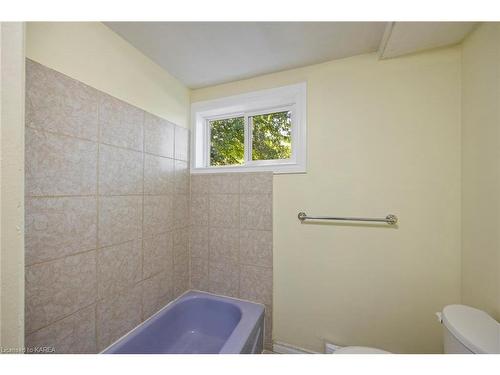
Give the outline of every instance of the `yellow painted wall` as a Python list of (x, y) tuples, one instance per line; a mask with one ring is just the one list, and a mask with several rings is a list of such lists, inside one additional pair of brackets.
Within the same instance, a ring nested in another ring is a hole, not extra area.
[(488, 23), (482, 25), (469, 36), (463, 44), (462, 59), (462, 197), (462, 256), (463, 268), (462, 293), (463, 303), (482, 309), (493, 315), (496, 319), (500, 321), (500, 23)]
[(24, 43), (25, 31), (24, 24), (19, 22), (0, 22), (0, 176), (0, 345), (3, 353), (21, 353), (24, 345), (24, 101)]
[(31, 59), (129, 103), (184, 127), (188, 127), (189, 111), (189, 91), (185, 86), (102, 23), (96, 22), (28, 22), (27, 26), (26, 45), (26, 56)]
[[(322, 351), (324, 339), (343, 345), (369, 345), (396, 352), (441, 352), (441, 327), (434, 314), (448, 304), (460, 302), (460, 211), (460, 64), (461, 50), (457, 47), (380, 62), (374, 53), (192, 91), (192, 102), (299, 82), (307, 80), (308, 174), (275, 175), (274, 180), (274, 339), (311, 350)], [(400, 219), (399, 227), (326, 223), (316, 224), (300, 224), (296, 217), (299, 211), (320, 215), (379, 216), (394, 212)]]

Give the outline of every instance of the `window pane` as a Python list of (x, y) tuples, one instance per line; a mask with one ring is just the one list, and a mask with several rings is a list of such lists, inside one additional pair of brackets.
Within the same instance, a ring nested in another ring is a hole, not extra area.
[(236, 165), (244, 163), (244, 117), (236, 117), (225, 119), (209, 121), (210, 131), (210, 166)]
[(291, 155), (291, 111), (283, 111), (274, 113), (252, 116), (253, 127), (252, 134), (252, 160), (290, 159)]

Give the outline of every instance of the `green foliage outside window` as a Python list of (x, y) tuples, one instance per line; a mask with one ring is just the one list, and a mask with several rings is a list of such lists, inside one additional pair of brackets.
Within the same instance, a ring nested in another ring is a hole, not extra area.
[(228, 119), (214, 120), (209, 122), (211, 143), (210, 152), (210, 166), (236, 165), (244, 163), (244, 117), (237, 117)]
[[(252, 116), (252, 160), (262, 160), (287, 159), (291, 157), (291, 111), (283, 111), (274, 113)], [(210, 166), (239, 165), (244, 163), (244, 117), (230, 118), (210, 121)]]
[(253, 116), (253, 131), (252, 154), (252, 160), (262, 160), (287, 159), (291, 157), (291, 112), (288, 111)]

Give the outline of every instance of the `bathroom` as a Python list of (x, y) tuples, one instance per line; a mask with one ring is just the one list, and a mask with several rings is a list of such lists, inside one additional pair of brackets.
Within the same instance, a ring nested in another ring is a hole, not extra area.
[(285, 358), (292, 354), (362, 354), (420, 354), (477, 353), (500, 354), (499, 150), (500, 22), (407, 22), (403, 21), (309, 22), (155, 22), (117, 21), (1, 22), (2, 155), (1, 346), (3, 353), (86, 354), (83, 358), (105, 353), (146, 354), (273, 354), (262, 357)]

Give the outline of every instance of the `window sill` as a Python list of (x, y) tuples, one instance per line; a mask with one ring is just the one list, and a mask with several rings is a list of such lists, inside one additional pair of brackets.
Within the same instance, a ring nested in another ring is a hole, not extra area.
[(242, 166), (229, 166), (207, 167), (200, 167), (196, 168), (192, 167), (190, 173), (194, 174), (227, 173), (269, 172), (273, 172), (275, 174), (295, 174), (306, 173), (306, 169), (304, 166), (293, 163), (288, 164), (268, 165)]

